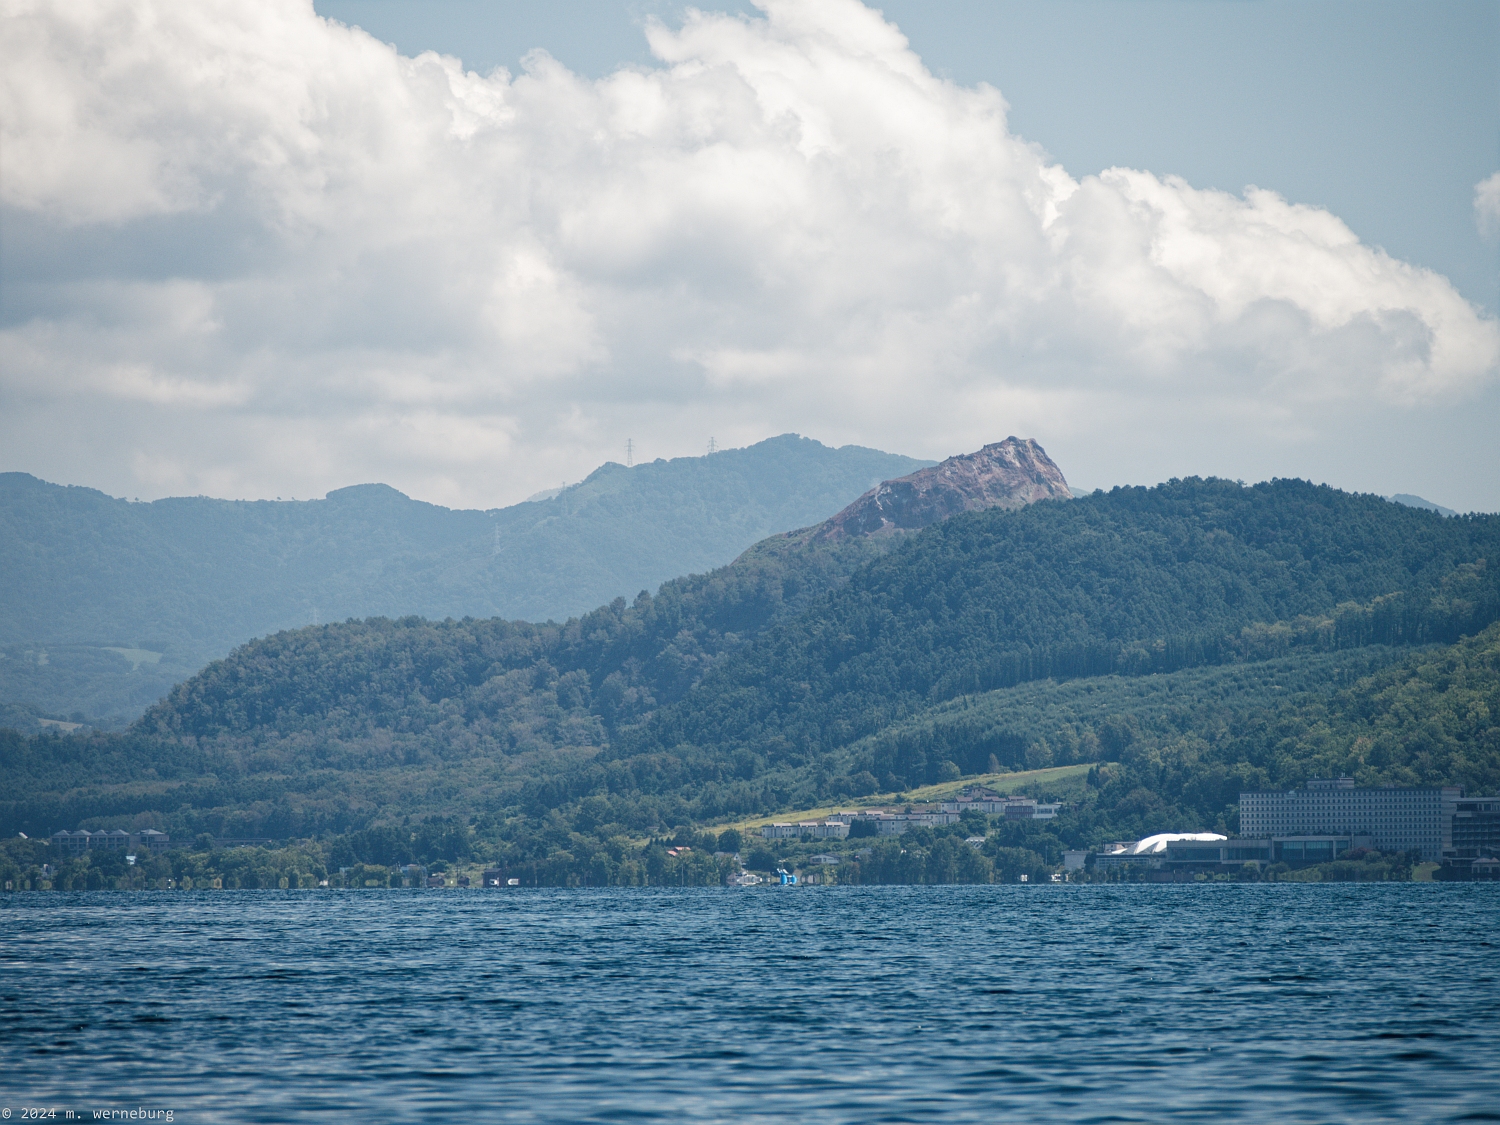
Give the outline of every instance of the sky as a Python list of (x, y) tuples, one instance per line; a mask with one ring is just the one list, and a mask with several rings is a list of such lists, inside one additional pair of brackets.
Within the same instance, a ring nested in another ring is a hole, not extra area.
[(258, 3), (0, 0), (0, 467), (125, 495), (309, 496), (376, 479), (438, 504), (492, 507), (585, 475), (603, 461), (691, 455), (787, 432), (939, 459), (1013, 434), (1037, 438), (1076, 484), (1152, 483), (1172, 476), (1305, 477), (1360, 491), (1416, 493), (1459, 510), (1500, 510), (1500, 4), (1063, 0), (1047, 4), (822, 0), (720, 5), (576, 0), (568, 6), (446, 0), (265, 0)]

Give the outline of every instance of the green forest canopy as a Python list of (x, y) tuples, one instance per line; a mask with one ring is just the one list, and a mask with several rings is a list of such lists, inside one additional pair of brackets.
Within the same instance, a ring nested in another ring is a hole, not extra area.
[(1493, 566), (1500, 521), (1484, 516), (1451, 519), (1292, 480), (1257, 485), (1191, 480), (1002, 512), (965, 514), (903, 540), (883, 554), (780, 551), (772, 540), (735, 567), (666, 585), (658, 596), (619, 601), (562, 626), (496, 621), (376, 620), (296, 630), (249, 644), (180, 687), (124, 736), (9, 738), (0, 757), (12, 801), (0, 808), (6, 831), (46, 832), (91, 818), (156, 817), (173, 831), (294, 837), (457, 815), (506, 860), (562, 871), (613, 840), (933, 781), (957, 773), (1075, 761), (1095, 763), (1082, 806), (1046, 830), (1074, 844), (1159, 830), (1233, 826), (1240, 787), (1299, 783), (1312, 771), (1346, 771), (1366, 781), (1458, 782), (1473, 790), (1497, 787), (1500, 593)]

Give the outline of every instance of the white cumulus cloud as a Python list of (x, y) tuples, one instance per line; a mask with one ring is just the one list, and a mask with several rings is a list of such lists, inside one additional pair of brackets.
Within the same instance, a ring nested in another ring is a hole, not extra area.
[[(536, 51), (521, 72), (478, 75), (435, 53), (408, 59), (362, 32), (317, 17), (309, 1), (4, 0), (0, 47), (0, 188), (12, 260), (0, 344), (3, 442), (15, 467), (144, 493), (312, 494), (359, 479), (386, 479), (431, 500), (482, 505), (511, 500), (618, 455), (628, 434), (648, 456), (696, 452), (711, 433), (723, 444), (787, 430), (938, 456), (1016, 432), (1081, 444), (1125, 421), (1158, 444), (1193, 426), (1227, 447), (1315, 431), (1330, 411), (1459, 402), (1495, 384), (1500, 330), (1441, 277), (1362, 243), (1337, 216), (1254, 187), (1237, 196), (1122, 167), (1078, 179), (1009, 130), (1001, 92), (935, 78), (892, 25), (852, 0), (768, 0), (759, 19), (692, 13), (680, 29), (647, 28), (658, 66), (586, 80)], [(1494, 177), (1475, 194), (1481, 217), (1500, 200)]]

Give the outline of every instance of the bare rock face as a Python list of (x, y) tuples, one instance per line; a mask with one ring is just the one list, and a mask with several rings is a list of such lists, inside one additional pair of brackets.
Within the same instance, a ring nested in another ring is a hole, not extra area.
[(994, 508), (1016, 509), (1040, 500), (1067, 499), (1073, 497), (1060, 470), (1035, 440), (1012, 437), (987, 445), (976, 453), (952, 457), (938, 465), (880, 484), (813, 531), (812, 540), (835, 541), (852, 537), (881, 535), (920, 529), (964, 511)]

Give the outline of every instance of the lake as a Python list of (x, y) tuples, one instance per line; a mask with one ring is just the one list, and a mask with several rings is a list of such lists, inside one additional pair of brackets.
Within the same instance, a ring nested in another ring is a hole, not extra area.
[(1478, 884), (855, 887), (720, 889), (145, 892), (27, 893), (0, 898), (0, 1106), (53, 1108), (91, 1119), (97, 1110), (172, 1111), (174, 1121), (790, 1122), (1046, 1121), (1051, 1122), (1328, 1122), (1500, 1120), (1499, 886)]

